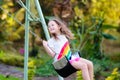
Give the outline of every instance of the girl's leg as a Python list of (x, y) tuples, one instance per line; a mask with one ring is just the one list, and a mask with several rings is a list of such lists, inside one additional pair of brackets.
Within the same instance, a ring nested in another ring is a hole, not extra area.
[(88, 70), (87, 64), (82, 62), (81, 60), (77, 61), (73, 61), (71, 64), (73, 67), (82, 71), (82, 76), (84, 80), (90, 80), (90, 78)]
[(90, 80), (93, 80), (94, 75), (93, 64), (92, 62), (86, 59), (83, 58), (79, 59), (83, 62), (87, 64), (89, 74), (90, 78)]

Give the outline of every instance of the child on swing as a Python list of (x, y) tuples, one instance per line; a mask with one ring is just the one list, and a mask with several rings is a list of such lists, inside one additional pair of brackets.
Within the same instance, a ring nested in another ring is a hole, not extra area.
[[(74, 38), (72, 33), (71, 32), (67, 27), (65, 23), (58, 18), (52, 18), (48, 23), (48, 29), (52, 37), (47, 41), (43, 40), (43, 42), (42, 42), (44, 47), (46, 51), (50, 56), (54, 58), (55, 61), (58, 60), (59, 55), (62, 48), (65, 43), (68, 42), (68, 39), (72, 39)], [(93, 63), (90, 61), (81, 57), (78, 58), (79, 57), (74, 58), (69, 60), (70, 63), (75, 69), (83, 71), (82, 72), (82, 76), (84, 80), (93, 80), (93, 72), (94, 74), (93, 69)]]

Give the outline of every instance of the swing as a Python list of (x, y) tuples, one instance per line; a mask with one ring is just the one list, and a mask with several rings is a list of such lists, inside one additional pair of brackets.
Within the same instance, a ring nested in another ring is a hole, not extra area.
[[(77, 71), (78, 70), (74, 68), (71, 64), (66, 56), (63, 57), (59, 60), (55, 62), (52, 63), (53, 66), (56, 72), (61, 76), (65, 78), (66, 77), (67, 77), (73, 73)], [(73, 56), (80, 57), (81, 57), (80, 52), (78, 51), (74, 53), (73, 53), (70, 58)]]

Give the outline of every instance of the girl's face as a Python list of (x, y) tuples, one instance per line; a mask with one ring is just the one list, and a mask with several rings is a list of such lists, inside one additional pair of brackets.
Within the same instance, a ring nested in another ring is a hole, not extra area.
[(48, 29), (51, 34), (60, 34), (60, 26), (54, 21), (49, 21), (48, 25)]

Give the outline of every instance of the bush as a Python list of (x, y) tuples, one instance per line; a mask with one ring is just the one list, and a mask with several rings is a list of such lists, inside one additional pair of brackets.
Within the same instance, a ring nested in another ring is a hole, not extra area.
[(110, 76), (109, 76), (104, 80), (119, 80), (120, 78), (120, 72), (118, 72), (118, 68), (114, 68), (114, 69)]
[(19, 55), (11, 54), (6, 53), (2, 51), (0, 51), (0, 62), (6, 64), (16, 66), (23, 67), (24, 65), (24, 57)]
[(37, 68), (36, 69), (36, 74), (40, 76), (50, 76), (57, 75), (57, 74), (54, 69), (52, 65), (52, 60), (50, 60), (48, 61)]
[(77, 71), (77, 76), (76, 80), (83, 80), (82, 76), (82, 72), (81, 71)]
[(30, 62), (29, 60), (28, 66), (29, 70), (28, 68), (28, 78), (29, 80), (33, 80), (34, 74), (35, 76), (35, 71), (36, 67), (35, 64), (35, 60), (31, 60)]
[(98, 78), (101, 77), (104, 79), (105, 79), (105, 77), (106, 77), (111, 74), (110, 73), (113, 69), (113, 68), (117, 67), (120, 68), (120, 63), (118, 62), (114, 62), (112, 61), (108, 58), (104, 57), (104, 58), (100, 60), (98, 59), (94, 59), (96, 58), (92, 59), (92, 60), (94, 64), (94, 70), (95, 78), (98, 80), (98, 79), (101, 80), (103, 80)]

